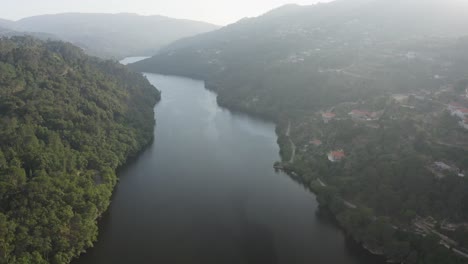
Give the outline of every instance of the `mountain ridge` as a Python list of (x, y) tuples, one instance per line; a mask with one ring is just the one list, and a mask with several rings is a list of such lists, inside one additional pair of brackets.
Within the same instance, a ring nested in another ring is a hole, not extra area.
[(39, 32), (53, 35), (62, 40), (70, 42), (84, 49), (87, 53), (98, 57), (120, 59), (129, 56), (142, 55), (152, 55), (164, 46), (178, 39), (217, 29), (218, 26), (203, 22), (183, 19), (178, 19), (157, 15), (145, 16), (129, 13), (105, 14), (107, 13), (85, 13), (72, 12), (68, 13), (64, 13), (41, 15), (29, 17), (8, 23), (8, 28), (20, 33), (29, 32)]

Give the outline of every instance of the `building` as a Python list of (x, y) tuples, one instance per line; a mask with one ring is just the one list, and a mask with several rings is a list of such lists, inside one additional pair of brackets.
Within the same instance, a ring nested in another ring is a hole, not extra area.
[(467, 108), (461, 104), (456, 102), (453, 102), (449, 104), (447, 109), (449, 110), (452, 116), (456, 116), (463, 120), (468, 117), (468, 108)]
[[(455, 174), (460, 177), (465, 177), (465, 173), (455, 166), (452, 166), (440, 161), (436, 161), (435, 163), (434, 161), (434, 169), (439, 172), (450, 172)], [(439, 178), (442, 178), (446, 176), (442, 174), (438, 174)]]
[(327, 123), (334, 119), (336, 116), (336, 114), (331, 112), (324, 112), (326, 113), (322, 113), (322, 117), (324, 122)]
[(443, 171), (452, 170), (452, 167), (443, 162), (439, 161), (435, 162), (434, 163), (435, 167), (439, 170)]
[(375, 112), (373, 112), (371, 114), (371, 119), (374, 120), (379, 120), (383, 115), (385, 111), (383, 110)]
[(310, 140), (310, 144), (312, 144), (316, 146), (318, 146), (322, 145), (322, 141), (318, 140), (319, 139), (315, 139), (311, 141)]
[(335, 151), (331, 151), (329, 154), (328, 152), (328, 159), (332, 162), (338, 162), (345, 158), (345, 154), (343, 150), (339, 150)]
[(400, 94), (396, 94), (391, 97), (397, 102), (401, 104), (404, 104), (408, 102), (409, 98), (409, 96), (408, 95)]
[(464, 120), (463, 120), (459, 122), (460, 126), (461, 126), (466, 129), (468, 130), (468, 117), (465, 117)]
[(453, 102), (448, 105), (448, 109), (453, 115), (453, 111), (454, 112), (459, 109), (464, 108), (464, 106), (459, 103), (455, 102)]
[(452, 112), (452, 115), (455, 116), (459, 117), (460, 119), (465, 120), (467, 117), (468, 119), (468, 108), (461, 108), (459, 109), (458, 109)]
[(350, 115), (353, 120), (365, 121), (369, 121), (372, 120), (372, 113), (366, 111), (358, 110), (353, 110), (347, 115)]

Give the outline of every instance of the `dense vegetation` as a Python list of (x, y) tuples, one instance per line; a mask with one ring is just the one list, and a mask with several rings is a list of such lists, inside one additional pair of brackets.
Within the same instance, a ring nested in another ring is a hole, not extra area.
[(138, 56), (152, 55), (162, 47), (176, 40), (217, 29), (215, 25), (202, 22), (169, 18), (161, 16), (141, 16), (134, 14), (98, 14), (64, 13), (65, 14), (44, 15), (25, 18), (17, 21), (0, 21), (0, 27), (10, 29), (8, 36), (26, 33), (30, 35), (48, 36), (52, 38), (70, 42), (84, 49), (87, 54), (103, 58), (114, 58), (121, 59), (130, 56)]
[[(307, 122), (303, 119), (296, 119), (303, 124), (294, 128), (291, 132), (296, 144), (302, 148), (298, 150), (294, 163), (287, 165), (296, 174), (301, 175), (300, 181), (317, 193), (320, 204), (333, 212), (336, 216), (339, 223), (358, 241), (374, 252), (385, 255), (394, 261), (409, 263), (440, 263), (441, 258), (446, 263), (464, 263), (440, 245), (437, 235), (426, 241), (413, 233), (415, 219), (419, 216), (428, 216), (445, 221), (457, 223), (467, 222), (468, 216), (468, 180), (451, 172), (443, 177), (438, 177), (428, 168), (435, 160), (451, 161), (455, 166), (464, 170), (468, 169), (468, 149), (459, 143), (456, 147), (439, 144), (435, 140), (446, 140), (438, 134), (442, 131), (450, 138), (461, 138), (463, 143), (468, 138), (468, 132), (463, 131), (438, 103), (429, 101), (411, 102), (415, 109), (407, 109), (390, 100), (379, 99), (366, 105), (336, 105), (335, 110), (341, 120), (335, 120), (325, 125), (318, 115), (308, 117)], [(346, 117), (350, 107), (363, 107), (370, 108), (372, 104), (386, 109), (380, 120), (372, 122), (356, 122)], [(344, 149), (347, 156), (342, 162), (332, 163), (327, 159), (326, 152), (338, 148)], [(463, 226), (454, 232), (447, 233), (439, 225), (433, 228), (457, 240), (466, 233)], [(323, 145), (304, 148), (312, 138), (320, 138)], [(285, 150), (289, 145), (282, 135), (279, 143)], [(424, 123), (426, 117), (433, 119), (431, 123)], [(282, 154), (287, 158), (291, 155), (287, 152)], [(466, 247), (466, 242), (461, 241), (462, 247)], [(316, 179), (327, 185), (323, 187)], [(348, 201), (352, 206), (343, 202)]]
[[(340, 0), (329, 4), (302, 7), (293, 5), (283, 7), (256, 18), (245, 19), (216, 31), (177, 41), (165, 48), (154, 57), (137, 63), (132, 66), (135, 70), (185, 75), (206, 80), (210, 88), (216, 90), (221, 104), (274, 118), (286, 112), (297, 109), (307, 111), (329, 106), (341, 102), (369, 98), (388, 91), (403, 92), (421, 87), (439, 87), (442, 80), (434, 80), (434, 75), (456, 78), (466, 73), (459, 60), (467, 60), (466, 53), (460, 51), (460, 46), (466, 48), (467, 40), (459, 40), (459, 36), (468, 35), (468, 4), (455, 0), (448, 1), (436, 0), (424, 1), (424, 5), (418, 0), (392, 2), (375, 0)], [(417, 18), (422, 13), (426, 16), (440, 18), (433, 21), (422, 21)], [(407, 60), (408, 53), (417, 55), (414, 60)]]
[[(399, 0), (395, 1), (375, 0), (337, 0), (332, 3), (303, 7), (293, 5), (282, 7), (257, 18), (245, 19), (219, 30), (175, 42), (151, 58), (132, 65), (133, 70), (183, 75), (206, 80), (207, 86), (218, 93), (218, 102), (224, 106), (272, 118), (278, 123), (279, 142), (284, 165), (291, 174), (318, 193), (318, 201), (335, 214), (338, 221), (352, 237), (374, 252), (385, 255), (395, 261), (411, 263), (467, 263), (464, 259), (439, 244), (440, 237), (416, 235), (414, 224), (421, 218), (434, 217), (438, 222), (466, 223), (447, 236), (457, 239), (458, 246), (466, 248), (466, 228), (468, 221), (468, 181), (454, 173), (442, 177), (429, 169), (435, 161), (445, 161), (461, 170), (468, 170), (468, 135), (446, 111), (446, 105), (451, 101), (466, 101), (461, 95), (466, 87), (468, 60), (468, 3), (456, 0)], [(360, 123), (350, 119), (348, 113), (354, 109), (384, 112), (378, 121)], [(346, 159), (340, 163), (330, 163), (327, 159), (327, 151), (344, 148)], [(339, 117), (328, 125), (321, 120), (320, 111), (334, 111)], [(394, 94), (411, 94), (408, 105), (396, 104), (392, 98)], [(289, 139), (298, 146), (296, 158), (289, 164), (292, 147)], [(320, 147), (309, 146), (314, 137), (324, 142)], [(290, 138), (284, 133), (292, 122)], [(438, 17), (429, 21), (419, 19), (423, 17)], [(432, 231), (443, 232), (437, 225)], [(319, 179), (326, 183), (327, 187), (321, 186)]]
[(129, 157), (135, 155), (152, 140), (154, 123), (153, 107), (159, 98), (159, 92), (141, 75), (129, 71), (123, 66), (114, 62), (88, 57), (77, 47), (60, 42), (44, 42), (27, 37), (17, 37), (9, 39), (0, 39), (0, 263), (68, 263), (93, 244), (97, 236), (97, 218), (108, 208), (113, 188), (117, 180), (115, 172)]

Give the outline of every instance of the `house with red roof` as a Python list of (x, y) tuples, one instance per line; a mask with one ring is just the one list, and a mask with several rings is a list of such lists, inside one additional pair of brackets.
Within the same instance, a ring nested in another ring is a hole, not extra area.
[(321, 141), (317, 139), (313, 139), (315, 140), (310, 141), (310, 143), (316, 146), (318, 146), (322, 145), (322, 141)]
[(468, 117), (468, 108), (460, 108), (458, 109), (453, 112), (452, 111), (452, 115), (456, 116), (462, 119), (463, 120)]
[(453, 115), (453, 111), (454, 112), (459, 109), (463, 108), (465, 107), (461, 104), (457, 102), (451, 102), (450, 104), (449, 102), (448, 109)]
[(342, 150), (335, 150), (337, 151), (332, 151), (328, 153), (328, 159), (332, 162), (338, 162), (345, 158), (345, 152)]
[(466, 129), (468, 130), (468, 118), (465, 118), (465, 119), (459, 122), (460, 126), (461, 126)]
[(336, 117), (336, 114), (331, 112), (324, 112), (323, 114), (322, 112), (322, 117), (324, 122), (327, 123), (332, 120)]

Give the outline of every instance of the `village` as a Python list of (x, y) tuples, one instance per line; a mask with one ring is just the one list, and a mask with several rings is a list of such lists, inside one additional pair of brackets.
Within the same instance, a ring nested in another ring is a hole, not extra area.
[[(289, 121), (286, 135), (292, 152), (288, 163), (276, 164), (276, 168), (281, 169), (285, 168), (297, 178), (298, 173), (293, 164), (295, 160), (324, 159), (329, 162), (329, 166), (342, 163), (349, 158), (356, 159), (353, 146), (357, 144), (366, 144), (366, 134), (374, 134), (383, 126), (388, 126), (400, 120), (406, 120), (413, 123), (415, 127), (419, 128), (421, 133), (427, 134), (427, 140), (445, 147), (455, 147), (463, 149), (468, 149), (466, 145), (468, 134), (468, 86), (462, 94), (457, 94), (451, 86), (444, 86), (435, 91), (422, 90), (414, 93), (406, 94), (393, 94), (387, 95), (370, 102), (363, 101), (342, 103), (314, 113), (305, 120), (301, 120), (294, 122)], [(458, 241), (450, 235), (461, 228), (468, 228), (468, 222), (456, 223), (447, 219), (436, 220), (430, 216), (422, 217), (417, 215), (412, 221), (410, 226), (400, 226), (394, 223), (393, 228), (405, 230), (424, 237), (431, 235), (437, 236), (440, 240), (440, 244), (464, 258), (468, 258), (468, 249), (461, 247)], [(426, 168), (436, 180), (448, 177), (464, 178), (468, 174), (466, 164), (462, 167), (454, 161), (429, 156), (425, 158), (426, 162)], [(446, 138), (431, 134), (434, 126), (438, 126), (443, 122), (449, 122), (451, 126), (443, 128), (451, 131)], [(361, 133), (344, 140), (337, 140), (337, 131), (343, 132), (343, 130), (355, 130)], [(343, 205), (349, 209), (356, 209), (361, 206), (350, 200), (342, 199)], [(315, 180), (320, 187), (327, 188), (329, 184), (319, 176)], [(408, 136), (414, 140), (413, 136)]]
[[(442, 87), (439, 91), (432, 93), (424, 90), (417, 93), (407, 94), (393, 94), (386, 100), (390, 100), (394, 103), (398, 104), (401, 108), (414, 111), (417, 107), (425, 102), (439, 106), (431, 112), (425, 112), (424, 115), (436, 115), (446, 111), (454, 118), (462, 129), (468, 130), (468, 88), (465, 89), (464, 93), (455, 97), (459, 100), (446, 103), (437, 100), (445, 93), (453, 93), (453, 89)], [(352, 120), (357, 125), (361, 125), (373, 129), (379, 129), (378, 122), (388, 109), (377, 109), (373, 111), (361, 108), (357, 109), (351, 108), (360, 104), (365, 106), (365, 102), (348, 102), (333, 107), (327, 110), (318, 112), (324, 124), (328, 124), (333, 121)], [(460, 177), (465, 177), (466, 173), (448, 161), (435, 161), (427, 166), (438, 177), (445, 177), (445, 173), (453, 173)], [(331, 149), (326, 153), (327, 157), (330, 162), (338, 162), (345, 158), (346, 154), (342, 147), (341, 148)], [(320, 147), (323, 143), (319, 138), (314, 136), (310, 141), (302, 146), (301, 150), (305, 152), (311, 147)], [(398, 115), (394, 115), (390, 118), (397, 119)], [(306, 125), (301, 123), (299, 126)], [(412, 101), (418, 103), (409, 103)]]

